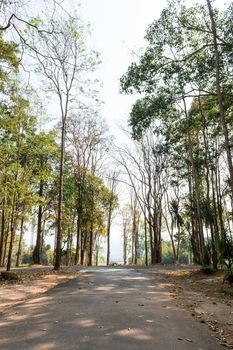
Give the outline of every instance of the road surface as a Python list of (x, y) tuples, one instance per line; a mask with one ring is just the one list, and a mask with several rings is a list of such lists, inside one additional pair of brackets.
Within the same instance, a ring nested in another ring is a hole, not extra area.
[(158, 278), (142, 271), (136, 271), (132, 269), (120, 269), (114, 268), (102, 269), (94, 268), (88, 270), (77, 279), (67, 282), (32, 300), (27, 301), (15, 307), (10, 309), (0, 316), (0, 350), (7, 350), (90, 350), (197, 350), (216, 350), (223, 349), (211, 335), (207, 326), (194, 319), (188, 312), (178, 309), (164, 286), (160, 284)]

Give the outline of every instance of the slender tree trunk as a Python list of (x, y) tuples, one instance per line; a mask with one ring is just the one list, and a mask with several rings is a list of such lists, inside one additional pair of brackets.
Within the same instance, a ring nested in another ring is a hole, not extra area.
[(138, 214), (138, 218), (136, 222), (134, 223), (136, 224), (135, 229), (135, 262), (136, 266), (138, 264), (138, 260), (140, 257), (139, 240), (139, 224), (140, 218)]
[(19, 241), (18, 250), (17, 254), (16, 267), (19, 267), (19, 265), (22, 249), (22, 242), (24, 231), (24, 219), (23, 215), (21, 219), (20, 230), (20, 234)]
[(71, 250), (72, 248), (72, 244), (73, 236), (71, 232), (69, 232), (67, 240), (67, 244), (66, 259), (66, 266), (70, 266), (71, 264), (71, 260), (72, 254)]
[(93, 224), (91, 224), (90, 234), (89, 245), (89, 253), (88, 266), (92, 266), (92, 262), (93, 248)]
[[(36, 264), (41, 264), (41, 259), (40, 257), (41, 249), (42, 243), (41, 245), (42, 236), (41, 238), (42, 232), (42, 215), (43, 209), (42, 205), (39, 205), (38, 211), (37, 228), (37, 233), (36, 244), (33, 253), (33, 263)], [(44, 184), (43, 180), (40, 181), (39, 192), (39, 196), (42, 200), (43, 193), (43, 190)]]
[(214, 178), (214, 171), (212, 168), (211, 173), (211, 178), (212, 190), (212, 194), (213, 212), (213, 223), (214, 229), (216, 233), (216, 236), (219, 237), (219, 230), (218, 217), (218, 213), (216, 201), (216, 192)]
[[(149, 224), (149, 228), (150, 242), (151, 263), (153, 266), (156, 263), (155, 260), (154, 242), (153, 241), (153, 228), (152, 223), (150, 220)], [(150, 218), (151, 219), (151, 215)]]
[(162, 263), (161, 262), (161, 258), (162, 260), (161, 253), (161, 217), (159, 217), (162, 215), (155, 212), (154, 222), (153, 226), (154, 240), (154, 264)]
[(7, 271), (10, 271), (11, 267), (12, 260), (13, 248), (14, 241), (15, 235), (15, 193), (14, 196), (13, 201), (11, 214), (10, 229), (10, 242), (8, 254), (7, 265)]
[(200, 262), (201, 264), (205, 264), (205, 255), (206, 257), (205, 246), (203, 228), (202, 218), (201, 213), (200, 192), (200, 188), (198, 175), (196, 166), (193, 154), (193, 149), (192, 147), (193, 143), (192, 138), (189, 127), (189, 118), (187, 110), (185, 98), (183, 98), (184, 108), (185, 112), (186, 120), (188, 124), (187, 126), (188, 128), (188, 150), (191, 166), (192, 173), (192, 177), (194, 189), (194, 194), (196, 209), (197, 214), (198, 232), (198, 240), (199, 246), (198, 250), (200, 255)]
[(98, 266), (99, 252), (99, 247), (97, 243), (96, 245), (96, 252), (95, 261), (95, 265)]
[(78, 179), (77, 177), (78, 186), (78, 190), (77, 209), (77, 225), (76, 244), (75, 261), (75, 265), (78, 265), (80, 262), (80, 250), (81, 232), (81, 224), (82, 206), (82, 193), (81, 184), (83, 181), (83, 179), (80, 173), (78, 173)]
[(80, 245), (81, 249), (80, 260), (80, 264), (82, 265), (84, 264), (85, 248), (85, 237), (87, 237), (87, 231), (84, 233), (82, 230), (81, 232), (81, 241)]
[(75, 261), (75, 265), (78, 265), (80, 261), (80, 240), (81, 224), (81, 219), (80, 212), (78, 213), (77, 224), (77, 229), (76, 240), (76, 244)]
[(110, 233), (111, 227), (112, 211), (112, 202), (110, 201), (108, 213), (107, 226), (107, 265), (109, 265), (110, 261)]
[(135, 247), (136, 237), (136, 219), (135, 206), (133, 209), (133, 213), (132, 230), (132, 264), (136, 264)]
[(213, 268), (217, 270), (217, 263), (218, 265), (217, 256), (217, 249), (216, 244), (218, 235), (218, 231), (214, 231), (213, 218), (212, 211), (210, 205), (211, 201), (210, 194), (210, 174), (208, 161), (209, 155), (209, 147), (208, 138), (206, 134), (206, 121), (205, 116), (202, 110), (201, 101), (199, 95), (199, 106), (202, 118), (202, 130), (205, 149), (205, 153), (204, 158), (205, 168), (206, 192), (208, 207), (208, 211), (209, 223), (211, 235), (212, 258)]
[(227, 236), (226, 238), (226, 233), (223, 216), (222, 198), (220, 191), (219, 180), (219, 164), (216, 165), (215, 179), (215, 183), (217, 200), (217, 204), (219, 217), (220, 229), (221, 235), (221, 239), (226, 242)]
[(7, 248), (9, 236), (10, 226), (10, 221), (8, 220), (7, 226), (5, 231), (4, 246), (3, 254), (2, 263), (4, 267), (6, 263), (7, 252)]
[(123, 255), (124, 265), (128, 264), (127, 263), (127, 230), (125, 226), (123, 228)]
[(233, 198), (233, 167), (231, 151), (231, 145), (229, 136), (229, 132), (225, 115), (224, 107), (223, 102), (223, 98), (221, 90), (221, 68), (220, 57), (218, 48), (217, 35), (216, 24), (215, 22), (213, 9), (210, 0), (206, 0), (207, 2), (212, 29), (213, 41), (215, 58), (216, 80), (216, 89), (218, 98), (218, 102), (220, 111), (220, 120), (222, 127), (223, 133), (224, 135), (228, 166), (230, 178), (231, 197)]
[(145, 250), (145, 265), (148, 266), (148, 250), (147, 235), (147, 222), (145, 214), (144, 217), (144, 234)]
[(61, 265), (61, 253), (62, 233), (62, 214), (63, 194), (63, 185), (64, 165), (65, 145), (65, 123), (63, 120), (62, 128), (61, 143), (60, 164), (59, 185), (59, 190), (58, 209), (57, 230), (56, 248), (55, 257), (55, 261), (54, 268), (55, 270), (59, 270)]
[(0, 266), (4, 265), (3, 264), (3, 258), (4, 244), (5, 228), (5, 197), (3, 197), (2, 203), (2, 207), (1, 224), (1, 228), (0, 245)]

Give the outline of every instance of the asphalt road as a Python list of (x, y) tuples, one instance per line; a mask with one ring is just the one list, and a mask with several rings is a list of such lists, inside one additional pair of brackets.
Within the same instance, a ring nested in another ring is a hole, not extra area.
[(9, 310), (0, 316), (0, 350), (7, 350), (61, 350), (179, 350), (213, 350), (222, 349), (210, 332), (206, 325), (198, 322), (187, 312), (178, 309), (165, 288), (159, 284), (158, 279), (150, 274), (130, 269), (102, 269), (94, 268), (89, 270), (77, 279), (68, 282), (55, 288), (35, 299), (27, 301)]

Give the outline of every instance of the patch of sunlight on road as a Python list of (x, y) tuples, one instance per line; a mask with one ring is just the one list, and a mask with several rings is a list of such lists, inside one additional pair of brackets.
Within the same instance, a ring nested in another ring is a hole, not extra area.
[(129, 329), (125, 329), (114, 332), (113, 334), (116, 335), (124, 337), (128, 337), (139, 340), (150, 340), (153, 338), (147, 334), (140, 329), (138, 328), (131, 328)]
[(79, 324), (83, 327), (92, 327), (96, 325), (96, 321), (95, 323), (94, 321), (90, 319), (85, 319), (87, 320), (82, 320), (78, 321), (78, 325)]
[(51, 343), (47, 342), (46, 343), (37, 345), (36, 346), (32, 346), (31, 349), (32, 350), (47, 350), (56, 349), (56, 345), (54, 343), (50, 342)]
[(140, 280), (145, 280), (143, 281), (149, 280), (148, 277), (139, 276), (141, 277), (137, 276), (138, 277), (133, 276), (131, 277), (121, 277), (121, 280), (126, 281), (133, 280), (131, 281)]

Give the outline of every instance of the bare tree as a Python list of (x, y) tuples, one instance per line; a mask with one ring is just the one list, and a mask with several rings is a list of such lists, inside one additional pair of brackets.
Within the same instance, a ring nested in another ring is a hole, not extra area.
[(159, 143), (159, 140), (154, 141), (156, 137), (150, 129), (145, 135), (141, 141), (134, 143), (134, 149), (130, 149), (126, 147), (117, 150), (117, 155), (116, 157), (118, 162), (126, 172), (127, 175), (139, 206), (148, 224), (149, 230), (151, 254), (151, 260), (152, 264), (161, 262), (161, 237), (162, 215), (162, 201), (164, 193), (163, 176), (165, 175), (163, 169), (164, 155), (156, 149)]
[(108, 152), (109, 142), (107, 135), (107, 126), (103, 119), (101, 119), (97, 112), (90, 108), (83, 108), (75, 113), (71, 114), (67, 120), (67, 151), (70, 155), (72, 162), (76, 180), (77, 186), (77, 226), (76, 245), (75, 264), (80, 263), (80, 249), (82, 245), (83, 236), (81, 233), (81, 226), (82, 222), (83, 206), (82, 207), (84, 185), (87, 173), (95, 174), (99, 174), (105, 161), (105, 156)]

